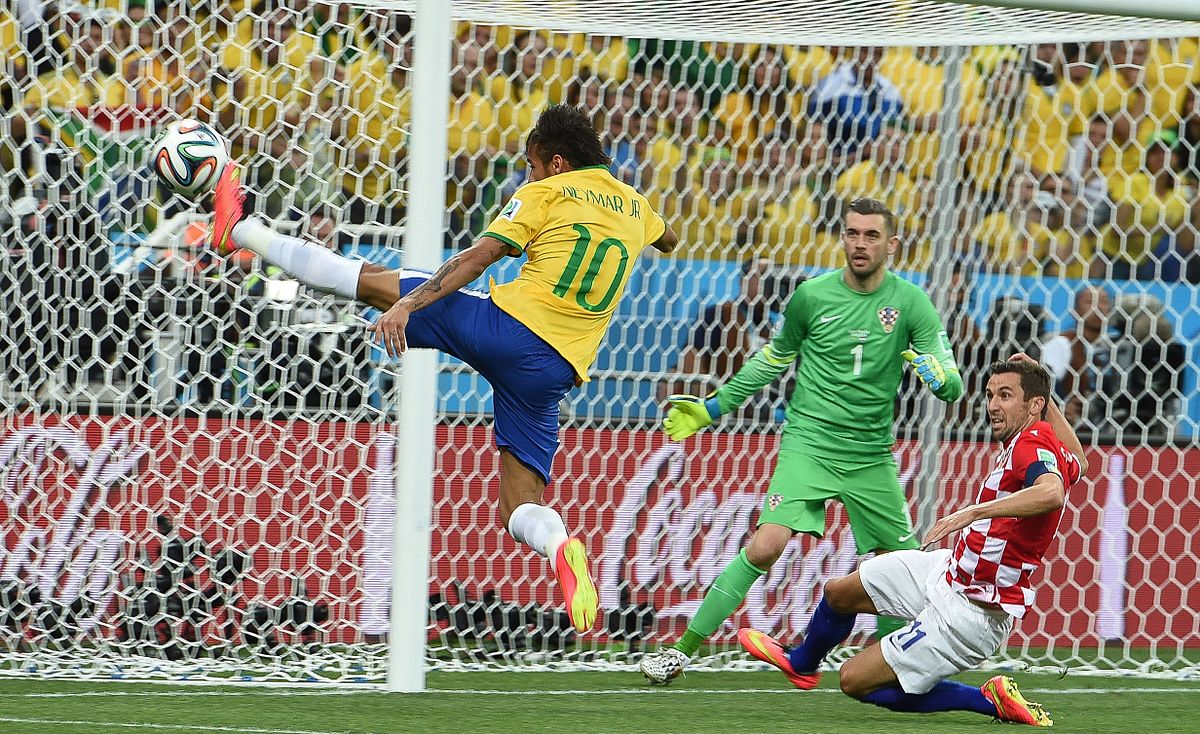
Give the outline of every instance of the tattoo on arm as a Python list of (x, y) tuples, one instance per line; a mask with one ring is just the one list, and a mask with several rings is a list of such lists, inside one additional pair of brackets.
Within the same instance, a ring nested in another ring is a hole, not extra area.
[(409, 292), (402, 300), (408, 303), (413, 311), (419, 310), (466, 285), (481, 275), (486, 268), (482, 267), (475, 261), (464, 257), (464, 252), (449, 259), (426, 281)]

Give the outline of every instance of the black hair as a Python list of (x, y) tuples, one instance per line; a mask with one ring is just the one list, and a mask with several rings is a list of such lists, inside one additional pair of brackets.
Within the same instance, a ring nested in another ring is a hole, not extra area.
[(890, 210), (886, 204), (879, 200), (866, 197), (862, 197), (852, 200), (846, 210), (846, 214), (855, 213), (862, 215), (879, 215), (883, 217), (887, 236), (894, 236), (897, 232), (897, 219), (895, 214)]
[(1017, 361), (1006, 360), (994, 362), (990, 367), (988, 373), (988, 379), (995, 375), (1002, 374), (1018, 374), (1021, 387), (1026, 403), (1036, 397), (1042, 397), (1046, 402), (1041, 412), (1041, 417), (1045, 418), (1050, 399), (1051, 387), (1051, 378), (1049, 372), (1039, 364), (1026, 361)]
[(546, 163), (555, 155), (559, 155), (574, 168), (599, 165), (611, 166), (611, 158), (605, 153), (597, 131), (593, 128), (590, 116), (580, 107), (575, 107), (565, 104), (556, 104), (543, 111), (528, 135), (526, 143), (526, 155), (532, 156), (536, 155), (539, 161)]

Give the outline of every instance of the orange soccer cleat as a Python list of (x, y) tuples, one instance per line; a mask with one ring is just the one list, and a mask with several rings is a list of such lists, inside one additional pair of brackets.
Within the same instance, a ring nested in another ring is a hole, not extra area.
[(558, 549), (554, 563), (554, 569), (566, 603), (568, 616), (577, 632), (582, 633), (590, 630), (595, 621), (598, 605), (598, 595), (590, 575), (588, 558), (586, 549), (582, 542), (575, 538), (568, 538)]
[(819, 672), (803, 673), (793, 670), (787, 652), (776, 640), (757, 630), (750, 628), (744, 628), (738, 631), (738, 639), (743, 648), (752, 656), (757, 659), (770, 664), (782, 671), (791, 683), (800, 690), (811, 690), (818, 685), (821, 677)]
[(1000, 721), (1026, 724), (1031, 726), (1048, 727), (1054, 725), (1051, 717), (1040, 704), (1027, 701), (1020, 692), (1015, 682), (1009, 677), (1001, 675), (990, 679), (981, 686), (982, 694), (994, 704), (998, 712)]
[(238, 248), (231, 235), (235, 224), (243, 218), (245, 194), (241, 184), (236, 163), (230, 162), (223, 169), (217, 182), (213, 196), (213, 221), (211, 239), (212, 246), (221, 254), (227, 254)]

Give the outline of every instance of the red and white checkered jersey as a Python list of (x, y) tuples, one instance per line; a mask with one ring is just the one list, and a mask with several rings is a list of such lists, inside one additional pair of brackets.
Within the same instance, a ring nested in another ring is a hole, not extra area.
[[(1022, 618), (1035, 599), (1030, 579), (1039, 566), (1059, 524), (1062, 513), (1061, 509), (1037, 516), (1021, 518), (1001, 517), (979, 520), (963, 529), (956, 540), (946, 576), (952, 588), (971, 599), (998, 605), (1015, 617)], [(1047, 470), (1059, 474), (1067, 489), (1081, 477), (1078, 459), (1063, 445), (1047, 422), (1039, 421), (1024, 430), (1003, 447), (996, 464), (980, 491), (977, 502), (981, 503), (1008, 496), (1026, 488), (1028, 470), (1035, 466), (1035, 474)]]

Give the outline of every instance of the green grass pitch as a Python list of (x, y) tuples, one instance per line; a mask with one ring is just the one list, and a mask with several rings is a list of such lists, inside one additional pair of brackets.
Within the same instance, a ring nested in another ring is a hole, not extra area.
[[(836, 691), (836, 675), (828, 675), (821, 689), (805, 693), (791, 690), (777, 673), (692, 673), (668, 688), (648, 688), (636, 673), (433, 673), (428, 678), (430, 693), (404, 694), (333, 689), (222, 687), (0, 679), (0, 733), (9, 734), (205, 733), (236, 734), (347, 734), (427, 732), (519, 732), (646, 732), (651, 734), (785, 732), (789, 734), (871, 732), (886, 734), (946, 734), (995, 730), (988, 719), (968, 714), (901, 715), (850, 700)], [(1180, 681), (1015, 674), (1028, 698), (1042, 702), (1056, 718), (1053, 731), (1125, 734), (1188, 734), (1200, 732), (1200, 681)], [(961, 680), (977, 685), (987, 676), (972, 673)]]

